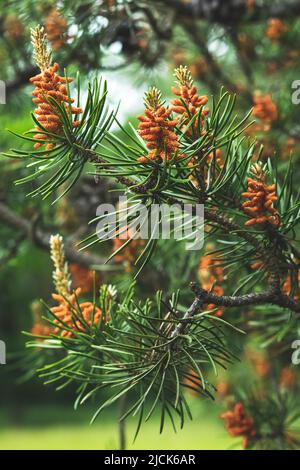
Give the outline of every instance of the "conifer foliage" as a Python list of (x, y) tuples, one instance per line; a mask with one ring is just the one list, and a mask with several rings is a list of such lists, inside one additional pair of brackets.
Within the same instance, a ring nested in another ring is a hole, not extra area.
[[(283, 173), (276, 159), (264, 156), (264, 151), (251, 136), (253, 114), (264, 123), (262, 128), (267, 132), (279, 116), (270, 96), (255, 98), (254, 109), (239, 118), (235, 112), (236, 96), (222, 89), (212, 97), (205, 96), (195, 84), (190, 68), (180, 64), (174, 70), (174, 83), (170, 84), (171, 100), (167, 101), (156, 87), (150, 87), (144, 94), (145, 111), (130, 128), (119, 122), (117, 111), (108, 106), (109, 84), (98, 77), (88, 83), (86, 93), (81, 93), (82, 82), (78, 73), (74, 84), (66, 71), (64, 76), (57, 74), (66, 64), (52, 63), (52, 52), (44, 29), (38, 25), (32, 32), (32, 46), (39, 73), (31, 78), (33, 100), (37, 107), (32, 115), (34, 127), (19, 138), (30, 142), (31, 148), (21, 146), (4, 154), (8, 157), (19, 160), (27, 173), (17, 184), (35, 183), (29, 196), (57, 203), (73, 189), (85, 172), (92, 172), (99, 185), (108, 180), (129, 199), (132, 209), (130, 222), (135, 223), (134, 206), (143, 203), (147, 209), (146, 220), (150, 221), (152, 204), (190, 204), (195, 211), (198, 204), (204, 204), (205, 228), (205, 246), (196, 253), (177, 253), (172, 240), (163, 241), (175, 253), (163, 274), (168, 280), (168, 271), (195, 263), (194, 276), (180, 277), (178, 289), (170, 290), (166, 282), (158, 281), (159, 288), (147, 287), (147, 297), (138, 290), (139, 278), (156, 267), (164, 256), (164, 249), (151, 232), (147, 241), (137, 242), (132, 227), (125, 227), (126, 237), (120, 243), (118, 226), (109, 258), (115, 266), (124, 263), (132, 282), (113, 285), (101, 281), (89, 271), (80, 278), (79, 285), (74, 280), (77, 270), (66, 262), (66, 247), (60, 235), (52, 235), (49, 248), (53, 267), (54, 294), (43, 306), (43, 314), (38, 316), (29, 336), (30, 366), (47, 383), (55, 383), (60, 390), (71, 383), (77, 383), (76, 407), (92, 399), (95, 407), (94, 421), (107, 406), (126, 401), (119, 419), (136, 418), (136, 437), (144, 423), (159, 411), (161, 433), (168, 421), (174, 429), (184, 426), (191, 413), (187, 391), (212, 399), (218, 398), (217, 375), (231, 369), (242, 354), (234, 345), (240, 343), (244, 334), (253, 332), (266, 349), (267, 364), (257, 383), (245, 387), (228, 384), (222, 418), (229, 435), (241, 438), (244, 449), (271, 449), (275, 442), (279, 449), (299, 448), (299, 435), (294, 427), (299, 417), (299, 405), (294, 398), (296, 374), (287, 366), (283, 375), (276, 361), (297, 336), (300, 315), (299, 288), (299, 252), (297, 248), (297, 226), (300, 219), (300, 195), (293, 179), (294, 169), (292, 159), (287, 163)], [(53, 11), (48, 23), (48, 36), (55, 51), (64, 47), (66, 24)], [(90, 232), (80, 243), (80, 253), (102, 252), (103, 242), (92, 226)], [(282, 25), (273, 21), (268, 28), (268, 38), (274, 41), (287, 32)], [(156, 228), (161, 229), (164, 221), (159, 217)], [(84, 286), (84, 278), (89, 279), (89, 289)], [(92, 222), (99, 222), (102, 216), (97, 216)], [(60, 33), (55, 34), (55, 21)], [(270, 378), (266, 387), (262, 380)]]

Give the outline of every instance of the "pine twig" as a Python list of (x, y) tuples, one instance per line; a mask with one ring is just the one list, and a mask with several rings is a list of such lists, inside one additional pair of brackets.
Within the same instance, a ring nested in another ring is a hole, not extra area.
[[(0, 202), (0, 220), (9, 227), (17, 230), (24, 234), (26, 238), (39, 248), (49, 252), (49, 243), (51, 234), (43, 231), (35, 226), (34, 222), (31, 222), (14, 212), (8, 207), (4, 203)], [(104, 264), (106, 260), (96, 254), (77, 251), (73, 246), (73, 245), (70, 241), (66, 240), (65, 245), (65, 253), (68, 261), (77, 263), (83, 266), (89, 267)]]

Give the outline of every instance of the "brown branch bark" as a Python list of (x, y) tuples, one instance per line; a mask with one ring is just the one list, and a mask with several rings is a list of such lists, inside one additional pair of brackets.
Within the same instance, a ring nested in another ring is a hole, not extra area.
[[(21, 233), (36, 246), (44, 250), (49, 251), (49, 243), (51, 234), (45, 232), (40, 228), (35, 226), (35, 224), (17, 214), (5, 205), (4, 203), (0, 202), (0, 220), (12, 229), (14, 229)], [(83, 266), (90, 267), (103, 264), (105, 263), (105, 259), (95, 254), (91, 253), (78, 251), (70, 240), (66, 239), (65, 242), (65, 254), (68, 261), (77, 263)]]
[[(252, 305), (271, 304), (285, 308), (287, 308), (299, 314), (300, 312), (300, 302), (296, 302), (290, 297), (279, 292), (273, 287), (269, 287), (266, 291), (259, 293), (250, 293), (238, 296), (227, 296), (225, 295), (219, 296), (208, 291), (193, 283), (191, 288), (195, 295), (195, 299), (183, 317), (174, 330), (172, 336), (173, 340), (179, 337), (178, 336), (183, 334), (188, 324), (192, 321), (193, 317), (201, 311), (205, 310), (205, 305), (212, 304), (224, 307), (243, 307)], [(171, 343), (172, 347), (174, 347), (175, 343)]]
[(247, 7), (247, 0), (196, 0), (188, 2), (180, 0), (162, 0), (163, 4), (175, 10), (179, 17), (183, 17), (197, 19), (203, 19), (213, 23), (219, 23), (225, 25), (244, 22), (253, 23), (261, 22), (273, 17), (286, 18), (292, 18), (300, 15), (300, 4), (299, 0), (283, 0), (277, 3), (273, 1), (266, 4), (266, 2), (262, 3), (255, 1), (252, 7)]
[(192, 289), (195, 293), (197, 299), (203, 303), (208, 304), (212, 303), (217, 306), (232, 307), (267, 304), (273, 304), (284, 308), (288, 308), (296, 312), (300, 312), (300, 302), (296, 302), (290, 297), (282, 293), (271, 287), (262, 293), (250, 293), (238, 296), (219, 296), (207, 291), (196, 285), (192, 285)]

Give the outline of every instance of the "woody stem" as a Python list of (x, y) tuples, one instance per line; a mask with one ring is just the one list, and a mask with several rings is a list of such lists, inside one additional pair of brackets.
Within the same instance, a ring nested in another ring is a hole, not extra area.
[(125, 420), (121, 420), (122, 415), (125, 413), (126, 409), (127, 399), (127, 395), (123, 394), (120, 399), (119, 410), (119, 420), (118, 424), (119, 434), (119, 450), (126, 450), (126, 427)]

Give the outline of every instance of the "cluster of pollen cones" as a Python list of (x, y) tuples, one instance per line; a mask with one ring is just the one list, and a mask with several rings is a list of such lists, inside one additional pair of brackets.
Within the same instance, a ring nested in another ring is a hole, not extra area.
[(249, 199), (242, 204), (244, 212), (251, 218), (244, 225), (254, 225), (258, 224), (269, 223), (274, 226), (280, 226), (280, 220), (276, 210), (273, 206), (273, 203), (277, 200), (275, 183), (269, 186), (263, 181), (256, 181), (255, 179), (248, 177), (248, 191), (241, 195)]
[[(35, 112), (37, 119), (41, 126), (34, 129), (37, 132), (34, 136), (35, 139), (41, 141), (34, 144), (34, 148), (42, 147), (49, 139), (48, 135), (44, 133), (43, 128), (54, 134), (61, 134), (63, 129), (63, 125), (61, 117), (56, 106), (49, 101), (49, 97), (50, 97), (56, 100), (58, 104), (63, 104), (68, 114), (73, 114), (77, 115), (82, 113), (82, 109), (74, 106), (72, 106), (73, 101), (68, 95), (66, 84), (72, 82), (73, 78), (65, 78), (57, 74), (59, 67), (57, 63), (56, 63), (51, 66), (29, 80), (34, 84), (35, 88), (32, 94), (34, 96), (33, 100), (38, 106)], [(55, 147), (55, 143), (47, 143), (45, 149), (47, 150), (51, 150)], [(72, 126), (77, 128), (80, 124), (80, 121), (73, 121)]]

